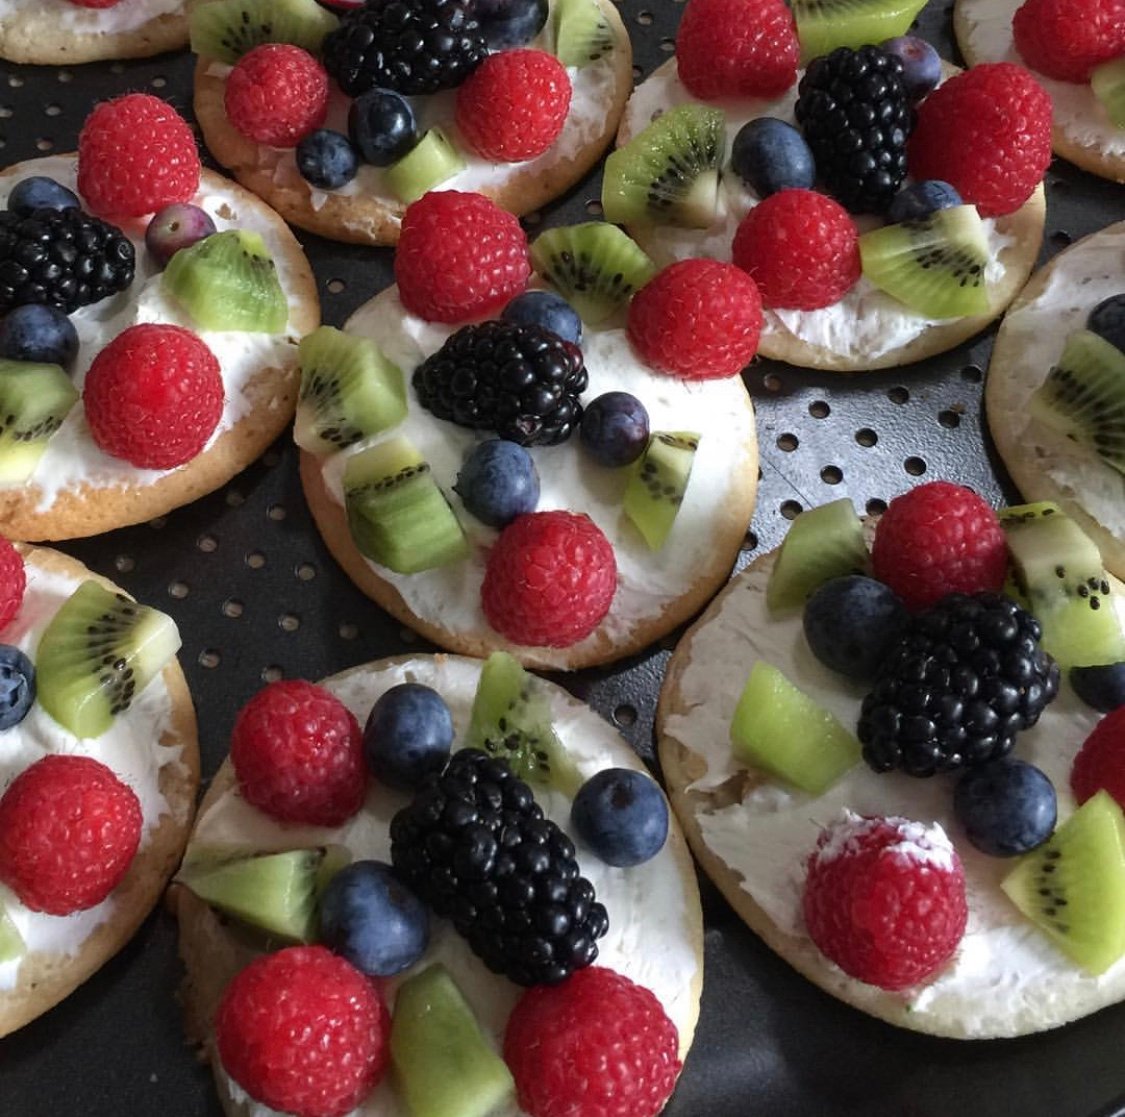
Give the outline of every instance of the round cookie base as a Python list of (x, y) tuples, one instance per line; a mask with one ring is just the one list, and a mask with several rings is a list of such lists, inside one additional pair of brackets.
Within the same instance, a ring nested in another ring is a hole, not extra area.
[(186, 46), (189, 38), (188, 4), (184, 3), (184, 10), (157, 16), (138, 27), (126, 31), (69, 33), (60, 27), (50, 12), (31, 9), (22, 10), (0, 20), (0, 58), (14, 63), (58, 66), (149, 57)]

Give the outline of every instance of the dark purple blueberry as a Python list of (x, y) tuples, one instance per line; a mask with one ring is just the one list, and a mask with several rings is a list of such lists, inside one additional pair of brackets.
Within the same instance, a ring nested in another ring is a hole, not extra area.
[(182, 248), (186, 248), (215, 233), (216, 227), (211, 217), (201, 208), (190, 203), (173, 203), (156, 212), (150, 221), (145, 233), (146, 249), (164, 267), (174, 254)]
[(614, 391), (598, 396), (586, 406), (579, 430), (580, 441), (587, 452), (601, 464), (611, 467), (625, 466), (639, 458), (648, 444), (650, 430), (649, 417), (644, 405), (635, 397), (626, 392)]
[(490, 527), (502, 528), (519, 515), (534, 511), (538, 503), (540, 492), (539, 478), (532, 458), (521, 445), (502, 439), (494, 439), (478, 443), (467, 455), (453, 487), (471, 514)]
[(801, 132), (787, 122), (771, 117), (758, 117), (745, 124), (736, 135), (732, 145), (731, 167), (761, 199), (783, 189), (792, 188), (811, 189), (816, 179), (815, 157)]
[(348, 137), (339, 132), (327, 129), (319, 129), (304, 137), (298, 144), (296, 150), (296, 160), (298, 169), (303, 178), (313, 186), (322, 189), (338, 189), (354, 179), (358, 169), (358, 156)]
[(35, 699), (36, 693), (35, 668), (29, 658), (19, 649), (11, 645), (0, 644), (0, 730), (6, 730), (20, 723), (27, 714)]
[(365, 974), (384, 977), (401, 973), (415, 963), (426, 950), (429, 940), (428, 912), (418, 897), (396, 877), (390, 865), (376, 861), (357, 861), (343, 869), (330, 880), (320, 901), (319, 936), (321, 942)]
[(1070, 668), (1069, 681), (1077, 696), (1090, 707), (1102, 713), (1108, 713), (1125, 704), (1125, 662), (1094, 666), (1077, 666)]
[(924, 180), (905, 187), (894, 196), (887, 211), (888, 222), (897, 223), (921, 219), (936, 211), (962, 205), (963, 201), (960, 195), (952, 185), (941, 180)]
[(531, 290), (518, 295), (507, 304), (500, 316), (504, 320), (521, 325), (537, 325), (551, 331), (564, 340), (580, 345), (582, 337), (582, 324), (580, 316), (563, 297), (553, 292), (542, 290)]
[(828, 580), (815, 590), (806, 603), (803, 618), (805, 636), (811, 650), (818, 660), (831, 669), (852, 678), (868, 680), (875, 676), (883, 660), (901, 634), (907, 619), (907, 612), (897, 595), (885, 584), (863, 575), (848, 575)]
[(1087, 329), (1102, 337), (1121, 350), (1125, 352), (1125, 292), (1110, 297), (1097, 304), (1090, 312), (1087, 319)]
[(413, 683), (403, 683), (390, 688), (373, 705), (364, 727), (363, 742), (365, 758), (369, 769), (378, 782), (400, 789), (413, 789), (429, 774), (443, 768), (450, 754), (454, 733), (450, 711), (442, 697), (430, 687)]
[(74, 193), (51, 178), (44, 176), (32, 176), (22, 180), (13, 187), (9, 195), (7, 205), (8, 210), (19, 213), (29, 214), (36, 209), (52, 209), (57, 210), (80, 208), (80, 201)]
[(907, 94), (912, 102), (917, 103), (936, 88), (942, 77), (942, 63), (938, 52), (929, 42), (917, 37), (908, 35), (889, 39), (880, 44), (881, 49), (900, 58), (903, 64), (903, 80)]
[(1040, 845), (1051, 835), (1056, 822), (1057, 804), (1055, 789), (1048, 777), (1037, 767), (1011, 756), (967, 769), (954, 789), (954, 811), (969, 840), (977, 849), (991, 856), (1004, 857), (1021, 854)]
[(668, 831), (669, 819), (666, 801), (655, 781), (643, 773), (633, 769), (611, 768), (599, 772), (584, 783), (575, 796), (571, 812), (571, 822), (577, 834), (600, 859), (613, 866), (627, 867), (643, 863), (657, 854), (664, 845)]
[(413, 110), (407, 99), (401, 94), (391, 90), (374, 88), (357, 97), (350, 107), (348, 119), (349, 136), (360, 158), (365, 162), (378, 167), (386, 167), (402, 158), (417, 144), (419, 137)]
[(0, 322), (0, 359), (54, 364), (68, 369), (77, 353), (79, 343), (76, 329), (64, 312), (56, 307), (36, 304), (29, 304), (13, 308)]
[(480, 29), (489, 48), (493, 50), (499, 50), (521, 46), (531, 41), (545, 25), (549, 7), (548, 0), (475, 0), (472, 6), (472, 13), (480, 24)]

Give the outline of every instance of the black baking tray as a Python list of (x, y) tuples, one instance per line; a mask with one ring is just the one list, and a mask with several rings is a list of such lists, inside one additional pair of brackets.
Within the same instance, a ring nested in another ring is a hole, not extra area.
[[(699, 1029), (667, 1117), (977, 1117), (1011, 1112), (1026, 1117), (1105, 1117), (1125, 1115), (1125, 1004), (1044, 1035), (1009, 1041), (948, 1042), (898, 1030), (842, 1005), (800, 977), (752, 935), (704, 878), (706, 976)], [(222, 490), (165, 518), (61, 548), (176, 618), (184, 637), (182, 660), (198, 709), (205, 777), (223, 760), (236, 709), (265, 682), (282, 676), (318, 678), (380, 655), (432, 650), (357, 591), (322, 546), (302, 499), (292, 443), (286, 437)], [(879, 512), (894, 495), (931, 477), (970, 484), (994, 503), (1017, 496), (982, 427), (981, 392), (994, 329), (946, 354), (904, 369), (853, 376), (807, 372), (760, 360), (745, 375), (758, 412), (761, 465), (760, 499), (738, 563), (775, 546), (799, 509), (848, 495), (860, 511)], [(158, 909), (126, 949), (55, 1010), (0, 1043), (0, 1113), (6, 1117), (118, 1117), (157, 1113), (165, 1117), (220, 1117), (208, 1074), (184, 1042), (175, 991), (181, 976), (171, 916)], [(144, 61), (53, 69), (0, 64), (0, 164), (74, 149), (80, 124), (95, 101), (136, 89), (158, 93), (191, 117), (192, 58), (182, 53)], [(640, 755), (653, 764), (652, 722), (658, 688), (674, 637), (616, 666), (557, 678), (618, 726)], [(1048, 213), (1043, 260), (1079, 237), (1125, 217), (1125, 190), (1056, 160), (1047, 175)], [(325, 322), (336, 325), (391, 280), (391, 252), (341, 245), (298, 232), (316, 272)], [(670, 56), (682, 4), (676, 0), (618, 0), (634, 44), (638, 80)], [(599, 171), (526, 223), (529, 230), (586, 219), (598, 211)], [(955, 62), (948, 3), (931, 2), (920, 22), (922, 33)]]

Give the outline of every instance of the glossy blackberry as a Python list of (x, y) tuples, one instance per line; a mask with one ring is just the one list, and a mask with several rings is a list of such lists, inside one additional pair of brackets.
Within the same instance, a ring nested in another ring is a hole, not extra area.
[(413, 372), (413, 385), (421, 404), (436, 416), (469, 428), (494, 431), (502, 438), (523, 445), (553, 445), (567, 440), (583, 417), (579, 398), (589, 381), (579, 348), (541, 327), (495, 320), (461, 328)]
[(906, 143), (912, 124), (911, 110), (903, 79), (902, 59), (873, 46), (864, 46), (857, 50), (839, 48), (811, 63), (799, 85), (795, 116), (814, 155), (818, 174), (832, 195), (852, 213), (884, 213), (905, 177), (907, 168)]
[(73, 208), (61, 210), (42, 208), (25, 215), (0, 211), (0, 312), (26, 304), (54, 305), (68, 314), (128, 287), (133, 280), (135, 257), (133, 244), (119, 229)]
[(878, 772), (900, 768), (909, 775), (922, 776), (997, 759), (1011, 750), (1017, 731), (1034, 726), (1046, 705), (1056, 697), (1059, 683), (1059, 666), (1039, 645), (1041, 627), (1034, 618), (1009, 599), (993, 593), (979, 593), (971, 596), (952, 594), (910, 621), (904, 634), (883, 663), (872, 690), (863, 700), (858, 730), (866, 762)]
[(368, 0), (368, 4), (343, 18), (339, 27), (330, 33), (324, 41), (322, 58), (325, 68), (344, 92), (353, 98), (377, 86), (407, 94), (425, 94), (459, 86), (487, 55), (487, 47), (479, 25), (466, 0)]
[(555, 984), (597, 959), (597, 941), (609, 928), (605, 907), (596, 901), (593, 885), (580, 875), (573, 844), (554, 822), (545, 818), (528, 785), (513, 775), (508, 763), (473, 748), (455, 752), (443, 773), (426, 776), (410, 805), (396, 813), (390, 827), (392, 861), (398, 874), (438, 915), (449, 919), (489, 969), (521, 985)]

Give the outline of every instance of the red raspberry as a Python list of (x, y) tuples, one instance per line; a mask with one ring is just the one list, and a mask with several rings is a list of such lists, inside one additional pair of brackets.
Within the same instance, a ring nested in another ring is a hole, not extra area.
[(407, 310), (427, 320), (455, 323), (488, 316), (525, 289), (531, 270), (527, 239), (516, 218), (482, 195), (453, 191), (431, 191), (406, 208), (393, 267), (400, 297)]
[(322, 946), (299, 946), (258, 957), (236, 975), (225, 991), (215, 1017), (215, 1033), (223, 1069), (253, 1098), (272, 1109), (301, 1117), (342, 1117), (360, 1105), (384, 1076), (389, 1058), (389, 1014), (374, 984), (355, 968)]
[(362, 735), (356, 718), (331, 692), (301, 679), (271, 683), (251, 698), (238, 715), (233, 729), (230, 753), (243, 798), (276, 820), (322, 826), (339, 826), (357, 813), (363, 803), (366, 787), (366, 771), (362, 748)]
[(1082, 804), (1103, 788), (1121, 805), (1125, 808), (1125, 707), (1119, 707), (1102, 718), (1086, 740), (1074, 759), (1070, 775), (1071, 788), (1078, 803)]
[(29, 909), (61, 916), (93, 907), (103, 901), (123, 879), (139, 846), (143, 816), (136, 794), (105, 765), (89, 757), (74, 755), (48, 755), (27, 768), (12, 782), (0, 800), (0, 877)]
[(257, 143), (283, 148), (294, 148), (300, 140), (323, 124), (327, 111), (329, 87), (327, 73), (315, 58), (300, 47), (286, 43), (266, 43), (251, 50), (240, 58), (228, 76), (225, 92), (225, 107), (228, 118), (238, 132)]
[(1035, 70), (1061, 81), (1084, 83), (1089, 82), (1091, 69), (1125, 52), (1125, 5), (1119, 0), (1025, 0), (1013, 17), (1012, 30), (1016, 46), (1024, 61)]
[(806, 927), (815, 945), (848, 975), (886, 990), (901, 990), (929, 980), (949, 961), (963, 935), (968, 917), (963, 867), (953, 847), (939, 827), (928, 828), (902, 818), (863, 818), (846, 811), (844, 817), (825, 828), (808, 860), (803, 905)]
[(1015, 211), (1027, 200), (1041, 180), (1051, 159), (1051, 98), (1027, 70), (1011, 63), (981, 64), (950, 79), (935, 90), (918, 106), (916, 126), (908, 142), (908, 170), (915, 180), (938, 178), (952, 183), (966, 203), (975, 204), (982, 217), (997, 216)]
[(764, 306), (810, 310), (832, 305), (843, 297), (860, 278), (861, 264), (856, 226), (844, 207), (827, 195), (805, 189), (787, 189), (772, 194), (752, 208), (740, 224), (731, 247), (734, 263), (752, 276), (759, 286)]
[(702, 100), (725, 97), (778, 97), (794, 84), (799, 57), (799, 46), (795, 22), (790, 10), (782, 0), (689, 0), (685, 8), (676, 39), (676, 55), (679, 77), (690, 92)]
[(571, 83), (565, 68), (554, 56), (540, 50), (524, 49), (503, 51), (490, 55), (456, 91), (456, 121), (458, 129), (473, 150), (483, 158), (496, 162), (516, 162), (531, 159), (547, 151), (563, 129), (571, 99)]
[(6, 627), (16, 615), (21, 607), (26, 587), (26, 574), (22, 556), (12, 543), (0, 535), (0, 630)]
[(181, 327), (163, 324), (141, 324), (127, 328), (98, 353), (88, 371), (83, 390), (84, 406), (92, 437), (104, 452), (141, 468), (170, 469), (192, 460), (204, 448), (223, 412), (223, 385), (218, 361), (207, 345), (195, 333)]
[(77, 186), (90, 211), (102, 217), (142, 216), (172, 203), (189, 201), (199, 188), (201, 165), (192, 129), (171, 105), (157, 97), (136, 92), (98, 105), (85, 121), (79, 137)]
[(872, 548), (873, 575), (896, 592), (909, 610), (923, 610), (950, 593), (998, 592), (1004, 583), (1007, 567), (1007, 550), (1004, 532), (992, 507), (973, 491), (947, 481), (926, 483), (893, 499), (878, 523)]
[(513, 643), (530, 646), (565, 647), (575, 644), (591, 633), (608, 613), (616, 589), (617, 569), (612, 545), (588, 516), (557, 510), (520, 515), (502, 530), (490, 553), (481, 589), (482, 608), (490, 625)]
[(652, 991), (609, 969), (597, 966), (579, 970), (560, 985), (533, 987), (524, 993), (509, 1017), (504, 1040), (504, 1058), (514, 1078), (520, 1108), (532, 1117), (653, 1117), (661, 1111), (673, 1090), (680, 1068), (677, 1030)]
[(755, 282), (733, 265), (710, 259), (687, 259), (665, 268), (635, 294), (628, 308), (627, 335), (643, 361), (655, 369), (690, 380), (736, 376), (756, 355), (762, 323), (761, 300)]

